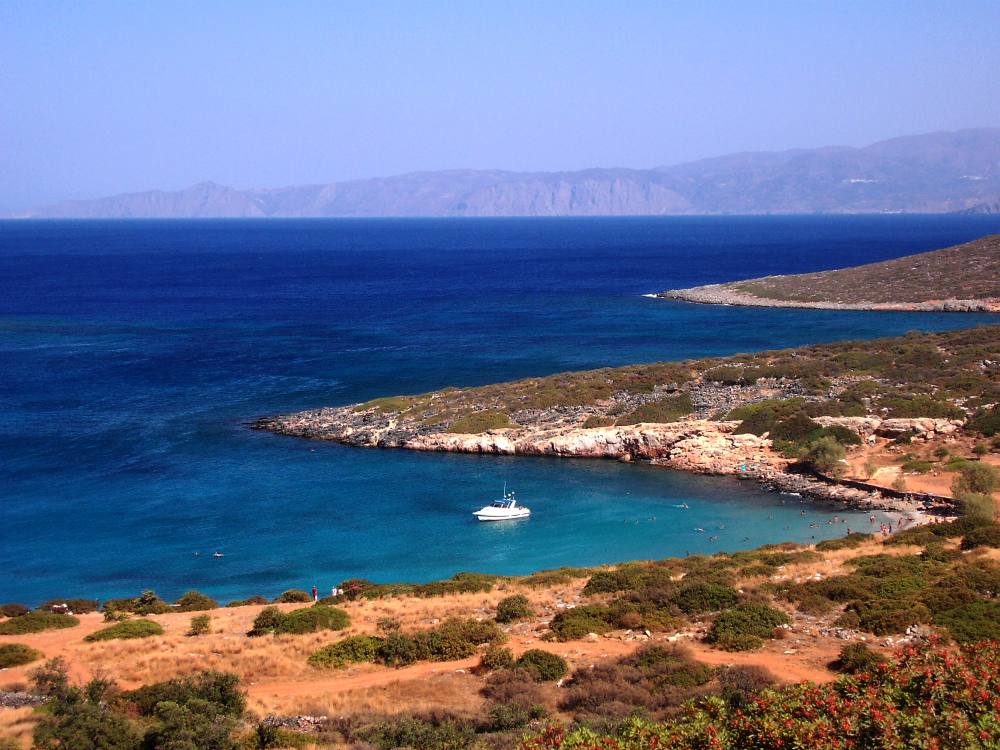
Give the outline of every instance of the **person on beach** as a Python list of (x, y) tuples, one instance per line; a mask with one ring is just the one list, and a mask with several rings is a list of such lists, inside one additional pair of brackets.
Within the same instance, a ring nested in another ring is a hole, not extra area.
[(318, 602), (318, 588), (314, 585), (312, 588), (312, 594), (314, 601), (314, 602)]

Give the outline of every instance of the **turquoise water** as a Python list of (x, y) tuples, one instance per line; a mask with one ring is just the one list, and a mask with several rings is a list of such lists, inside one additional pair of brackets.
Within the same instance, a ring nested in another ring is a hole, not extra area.
[[(325, 590), (347, 577), (423, 581), (467, 570), (502, 573), (750, 547), (769, 542), (841, 535), (848, 524), (862, 529), (869, 521), (852, 514), (846, 524), (827, 524), (835, 512), (730, 479), (699, 477), (613, 462), (445, 455), (353, 449), (250, 432), (245, 423), (259, 415), (572, 369), (677, 358), (995, 322), (991, 316), (748, 309), (679, 304), (643, 298), (643, 292), (769, 273), (802, 271), (893, 257), (1000, 231), (999, 217), (812, 218), (127, 222), (0, 223), (0, 600), (38, 601), (53, 596), (119, 596), (152, 587), (167, 597), (195, 587), (225, 599), (315, 585)], [(497, 494), (506, 480), (535, 512), (529, 522), (478, 525), (469, 513)]]

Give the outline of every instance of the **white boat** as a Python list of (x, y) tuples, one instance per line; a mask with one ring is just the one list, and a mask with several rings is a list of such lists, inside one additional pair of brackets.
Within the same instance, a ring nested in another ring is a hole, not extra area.
[(513, 492), (507, 494), (505, 486), (503, 498), (472, 513), (480, 521), (496, 521), (520, 519), (529, 517), (531, 512), (529, 508), (517, 504)]

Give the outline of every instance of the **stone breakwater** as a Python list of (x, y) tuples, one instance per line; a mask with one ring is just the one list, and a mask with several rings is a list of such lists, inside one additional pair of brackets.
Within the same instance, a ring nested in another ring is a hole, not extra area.
[[(734, 433), (739, 422), (702, 420), (587, 428), (569, 426), (550, 428), (522, 427), (493, 430), (477, 434), (449, 433), (439, 426), (428, 426), (408, 420), (402, 421), (373, 409), (359, 412), (350, 407), (329, 408), (261, 419), (250, 425), (255, 429), (315, 440), (328, 440), (354, 446), (465, 453), (614, 459), (624, 461), (644, 460), (658, 466), (694, 473), (733, 476), (755, 480), (772, 489), (864, 507), (879, 507), (912, 512), (915, 504), (884, 496), (880, 493), (824, 482), (788, 472), (789, 460), (774, 451), (768, 437)], [(838, 422), (857, 430), (861, 435), (945, 432), (955, 427), (945, 420), (830, 419), (830, 423)]]
[(716, 284), (691, 288), (665, 291), (651, 296), (659, 298), (706, 304), (743, 306), (879, 311), (971, 312), (1000, 312), (1000, 300), (992, 299), (974, 299), (970, 300), (954, 299), (932, 300), (919, 302), (855, 303), (841, 303), (833, 301), (814, 302), (760, 297), (740, 290), (728, 284)]

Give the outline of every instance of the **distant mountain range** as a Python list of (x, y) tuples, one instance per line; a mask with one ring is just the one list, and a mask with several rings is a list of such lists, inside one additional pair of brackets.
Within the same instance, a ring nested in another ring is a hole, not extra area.
[(239, 190), (207, 181), (179, 191), (146, 191), (91, 200), (66, 201), (24, 213), (24, 218), (136, 218), (478, 216), (648, 215), (811, 213), (946, 212), (1000, 213), (1000, 128), (962, 130), (896, 138), (860, 148), (838, 146), (784, 151), (740, 153), (653, 169), (596, 168), (570, 172), (513, 172), (494, 170), (449, 170), (306, 186)]

